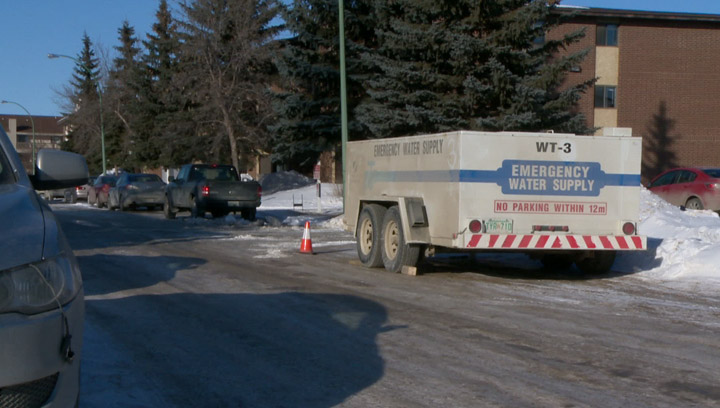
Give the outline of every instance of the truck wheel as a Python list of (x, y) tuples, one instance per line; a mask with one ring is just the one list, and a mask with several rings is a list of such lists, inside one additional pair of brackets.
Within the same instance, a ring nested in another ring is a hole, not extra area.
[(166, 195), (164, 203), (163, 208), (164, 215), (166, 219), (174, 219), (176, 214), (169, 201), (169, 199)]
[(256, 208), (251, 208), (253, 209), (249, 209), (241, 210), (241, 217), (249, 221), (255, 221), (256, 219)]
[(701, 201), (697, 198), (694, 197), (687, 200), (685, 207), (689, 209), (700, 210), (704, 209), (704, 207)]
[(590, 251), (588, 255), (583, 257), (575, 262), (576, 265), (581, 272), (588, 275), (595, 275), (604, 274), (610, 271), (611, 268), (614, 263), (616, 255), (616, 251)]
[(399, 210), (396, 205), (387, 210), (383, 219), (381, 240), (380, 243), (383, 263), (386, 269), (391, 272), (396, 273), (401, 271), (403, 265), (412, 266), (416, 266), (420, 253), (420, 245), (410, 245), (406, 243), (403, 232), (401, 219)]
[(196, 197), (192, 197), (191, 200), (191, 217), (194, 218), (204, 218), (205, 212), (202, 208), (198, 203)]
[(383, 261), (380, 246), (381, 229), (383, 218), (386, 212), (386, 208), (376, 204), (371, 204), (363, 207), (358, 220), (357, 229), (357, 237), (356, 246), (359, 258), (364, 266), (373, 268), (383, 266)]

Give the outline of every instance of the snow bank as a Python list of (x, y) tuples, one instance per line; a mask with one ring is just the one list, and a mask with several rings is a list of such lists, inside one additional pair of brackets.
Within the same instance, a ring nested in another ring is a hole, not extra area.
[(295, 172), (285, 172), (283, 173), (274, 173), (263, 178), (274, 192), (268, 194), (263, 184), (263, 196), (259, 216), (264, 216), (270, 225), (280, 225), (303, 226), (306, 221), (325, 228), (342, 228), (342, 217), (338, 217), (343, 211), (342, 185), (323, 183), (318, 187), (315, 180), (307, 178)]
[(670, 204), (643, 188), (641, 194), (640, 223), (638, 227), (640, 234), (648, 236), (648, 250), (644, 253), (621, 253), (613, 268), (622, 272), (634, 273), (642, 278), (668, 280), (715, 281), (720, 282), (720, 218), (716, 212), (705, 210), (683, 210)]
[(289, 171), (285, 172), (277, 172), (264, 175), (260, 178), (259, 183), (261, 184), (264, 194), (272, 194), (279, 191), (295, 189), (316, 184), (315, 180), (302, 175), (295, 171)]

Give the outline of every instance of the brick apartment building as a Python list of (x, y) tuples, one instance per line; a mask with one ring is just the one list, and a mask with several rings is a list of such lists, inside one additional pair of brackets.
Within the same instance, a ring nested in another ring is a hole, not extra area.
[(575, 31), (585, 27), (586, 36), (581, 42), (572, 45), (569, 51), (591, 49), (586, 60), (570, 74), (569, 80), (575, 82), (598, 77), (594, 90), (583, 96), (579, 108), (586, 116), (589, 125), (599, 128), (610, 127), (625, 127), (633, 129), (633, 135), (643, 136), (643, 179), (647, 180), (666, 168), (677, 166), (720, 166), (720, 15), (653, 12), (589, 8), (568, 8), (558, 8), (558, 13), (577, 13), (570, 21), (556, 29), (552, 35)]
[(0, 114), (0, 124), (8, 135), (19, 154), (27, 172), (32, 174), (32, 161), (33, 121), (35, 126), (35, 144), (36, 150), (46, 148), (59, 149), (67, 134), (65, 126), (62, 125), (62, 117), (58, 116), (33, 116), (32, 121), (28, 115), (4, 115)]

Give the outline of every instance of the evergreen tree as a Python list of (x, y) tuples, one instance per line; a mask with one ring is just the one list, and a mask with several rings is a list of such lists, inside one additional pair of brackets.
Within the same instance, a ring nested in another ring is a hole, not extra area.
[(160, 165), (173, 166), (181, 165), (193, 159), (203, 147), (195, 141), (195, 123), (190, 112), (191, 107), (174, 78), (179, 72), (178, 55), (180, 44), (176, 23), (170, 11), (166, 0), (160, 0), (152, 33), (147, 34), (147, 40), (143, 41), (146, 52), (141, 59), (141, 68), (135, 72), (134, 84), (139, 88), (132, 108), (135, 119), (135, 131), (136, 161), (151, 167)]
[(140, 167), (141, 163), (136, 161), (134, 155), (138, 151), (134, 145), (134, 134), (133, 127), (135, 119), (131, 109), (138, 91), (138, 87), (135, 81), (139, 67), (138, 58), (140, 51), (134, 29), (126, 20), (118, 31), (120, 45), (113, 48), (119, 53), (113, 61), (113, 65), (109, 73), (109, 77), (104, 104), (105, 116), (106, 152), (109, 162), (124, 168), (133, 168)]
[[(282, 91), (275, 94), (274, 108), (278, 116), (277, 123), (270, 128), (273, 135), (273, 161), (282, 163), (291, 168), (306, 170), (313, 165), (321, 152), (333, 149), (340, 143), (340, 100), (338, 2), (334, 0), (295, 0), (285, 12), (286, 29), (294, 35), (283, 42), (276, 64), (281, 80), (280, 87)], [(344, 10), (346, 17), (346, 36), (367, 43), (373, 38), (372, 25), (362, 20), (362, 16), (369, 17), (368, 6), (361, 2), (347, 2)], [(353, 106), (364, 93), (360, 84), (351, 80), (348, 84), (349, 106)], [(351, 134), (355, 134), (358, 128), (351, 116), (349, 123)]]
[(240, 166), (240, 153), (250, 153), (268, 145), (266, 128), (272, 115), (269, 93), (273, 39), (280, 27), (270, 27), (270, 23), (278, 14), (278, 6), (275, 0), (196, 0), (181, 4), (185, 17), (181, 24), (182, 29), (181, 72), (178, 78), (187, 94), (197, 107), (192, 113), (203, 125), (198, 142), (206, 147), (209, 142), (209, 158), (217, 160), (231, 160), (233, 165), (241, 171), (245, 166)]
[(68, 97), (74, 109), (71, 113), (66, 113), (70, 130), (68, 141), (63, 147), (68, 150), (84, 155), (91, 171), (96, 173), (102, 170), (101, 140), (100, 114), (99, 87), (100, 76), (99, 61), (93, 49), (92, 42), (85, 32), (82, 38), (82, 49), (76, 58), (76, 62), (71, 81), (71, 88)]
[(288, 30), (297, 33), (294, 37), (284, 40), (282, 50), (275, 62), (282, 80), (281, 91), (276, 93), (273, 105), (279, 118), (271, 128), (273, 136), (273, 162), (281, 162), (290, 168), (299, 169), (313, 165), (319, 153), (331, 147), (339, 140), (340, 128), (339, 78), (338, 69), (337, 34), (337, 1), (327, 0), (295, 0), (290, 8), (286, 10), (285, 15)]
[(500, 0), (479, 2), (468, 0), (400, 0), (394, 1), (372, 0), (376, 22), (377, 46), (365, 48), (361, 55), (361, 71), (351, 73), (365, 85), (368, 97), (356, 108), (355, 113), (371, 137), (384, 137), (465, 129), (534, 131), (550, 129), (580, 133), (589, 132), (582, 115), (574, 113), (573, 107), (582, 93), (592, 82), (573, 85), (564, 90), (559, 89), (568, 70), (584, 58), (586, 52), (575, 53), (561, 58), (556, 57), (558, 50), (579, 39), (584, 33), (576, 32), (557, 40), (536, 41), (560, 22), (551, 12), (553, 5), (544, 0)]

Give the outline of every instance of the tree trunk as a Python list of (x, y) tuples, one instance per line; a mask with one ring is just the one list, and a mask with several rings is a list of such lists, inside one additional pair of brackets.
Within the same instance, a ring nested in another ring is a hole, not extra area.
[(238, 172), (242, 172), (240, 168), (239, 169), (238, 152), (237, 141), (234, 134), (234, 129), (232, 125), (229, 114), (225, 106), (222, 106), (221, 109), (223, 116), (223, 123), (226, 129), (227, 134), (229, 139), (231, 159), (232, 159), (232, 164)]

